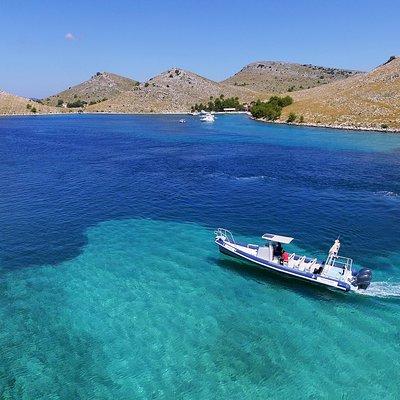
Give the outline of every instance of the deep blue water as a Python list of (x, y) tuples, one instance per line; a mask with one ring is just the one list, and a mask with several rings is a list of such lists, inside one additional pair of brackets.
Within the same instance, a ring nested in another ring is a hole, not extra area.
[[(12, 117), (0, 119), (0, 380), (0, 399), (25, 399), (250, 398), (335, 398), (396, 399), (400, 391), (400, 135), (366, 132), (353, 132), (257, 123), (243, 116), (221, 116), (210, 126), (188, 116), (186, 124), (178, 124), (179, 116), (77, 116)], [(229, 228), (237, 235), (255, 241), (266, 231), (295, 236), (294, 249), (322, 256), (340, 234), (343, 255), (351, 256), (357, 264), (373, 268), (375, 282), (368, 296), (338, 294), (270, 276), (219, 256), (213, 242), (213, 229), (220, 226)]]

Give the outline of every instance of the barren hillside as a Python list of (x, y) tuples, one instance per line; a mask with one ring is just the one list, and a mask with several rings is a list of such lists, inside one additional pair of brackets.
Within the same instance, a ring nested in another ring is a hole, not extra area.
[(330, 68), (306, 64), (302, 64), (274, 61), (262, 61), (249, 64), (236, 74), (222, 82), (229, 85), (245, 87), (259, 92), (274, 93), (280, 93), (290, 91), (294, 91), (313, 87), (344, 79), (359, 73), (358, 71), (345, 70), (336, 68)]
[(215, 82), (188, 71), (178, 68), (172, 68), (151, 79), (147, 82), (133, 88), (133, 90), (126, 91), (115, 97), (103, 102), (87, 107), (87, 111), (118, 112), (185, 112), (189, 111), (191, 106), (197, 103), (209, 101), (210, 96), (216, 97), (222, 94), (226, 97), (238, 97), (242, 101), (251, 101), (257, 98), (259, 94), (246, 88), (234, 87)]
[(59, 111), (58, 109), (41, 104), (32, 100), (14, 95), (0, 90), (0, 115), (25, 114), (44, 113), (54, 113)]
[(366, 74), (353, 76), (347, 79), (311, 89), (292, 93), (294, 100), (294, 104), (284, 109), (283, 119), (291, 112), (304, 116), (304, 123), (315, 123), (350, 126), (361, 126), (375, 128), (385, 127), (399, 129), (400, 125), (400, 58), (396, 57)]
[(72, 103), (80, 100), (88, 103), (101, 101), (105, 99), (109, 99), (116, 96), (124, 91), (131, 90), (138, 85), (137, 81), (108, 72), (98, 72), (88, 80), (43, 100), (47, 104), (55, 106), (61, 103)]

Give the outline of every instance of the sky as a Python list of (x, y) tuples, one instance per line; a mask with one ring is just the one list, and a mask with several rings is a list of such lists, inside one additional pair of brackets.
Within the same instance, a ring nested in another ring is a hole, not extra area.
[(41, 98), (53, 94), (86, 80), (98, 71), (112, 72), (138, 80), (144, 81), (174, 66), (190, 70), (213, 80), (221, 80), (233, 74), (250, 62), (266, 60), (279, 60), (361, 70), (369, 70), (384, 62), (392, 55), (400, 55), (400, 1), (341, 0), (321, 1), (244, 0), (184, 1), (99, 0), (95, 1), (0, 0), (0, 89), (23, 96)]

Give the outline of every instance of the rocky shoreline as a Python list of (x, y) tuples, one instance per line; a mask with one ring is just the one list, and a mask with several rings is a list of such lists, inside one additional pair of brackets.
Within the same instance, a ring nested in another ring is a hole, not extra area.
[(400, 129), (392, 128), (385, 128), (365, 126), (344, 125), (340, 125), (332, 124), (333, 125), (328, 124), (306, 123), (307, 122), (301, 123), (291, 122), (291, 123), (283, 121), (268, 121), (264, 119), (257, 119), (253, 117), (249, 117), (255, 121), (264, 123), (275, 124), (298, 126), (311, 127), (331, 129), (345, 130), (362, 131), (368, 131), (388, 133), (400, 133)]

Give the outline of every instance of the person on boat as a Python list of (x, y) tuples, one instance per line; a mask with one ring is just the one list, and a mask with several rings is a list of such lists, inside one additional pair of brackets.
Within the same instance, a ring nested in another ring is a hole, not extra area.
[(284, 251), (282, 247), (281, 243), (278, 242), (276, 246), (274, 246), (274, 256), (278, 257), (279, 258), (281, 257)]
[(289, 253), (285, 251), (283, 251), (281, 259), (281, 264), (283, 265), (285, 262), (287, 265), (289, 257)]
[(329, 255), (332, 257), (337, 257), (339, 252), (340, 246), (340, 242), (337, 238), (332, 246), (329, 251)]

